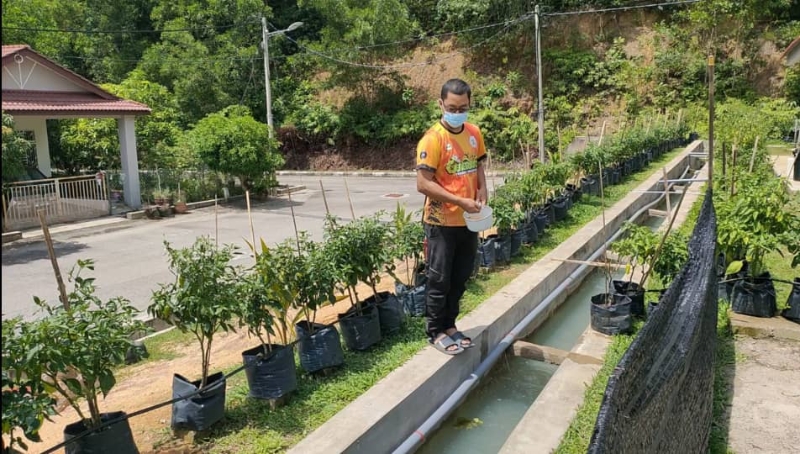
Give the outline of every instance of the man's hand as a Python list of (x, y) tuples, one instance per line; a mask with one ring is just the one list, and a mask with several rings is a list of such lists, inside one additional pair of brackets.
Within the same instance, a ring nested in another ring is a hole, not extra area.
[(465, 198), (462, 200), (460, 205), (462, 209), (468, 213), (477, 213), (481, 211), (482, 204), (476, 200), (472, 200)]
[(488, 198), (487, 191), (485, 187), (478, 189), (476, 199), (481, 205), (485, 205), (487, 202)]

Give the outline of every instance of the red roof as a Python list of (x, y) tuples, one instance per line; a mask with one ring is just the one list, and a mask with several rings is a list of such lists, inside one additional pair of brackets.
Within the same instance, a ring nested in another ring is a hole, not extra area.
[(24, 49), (28, 49), (31, 48), (27, 45), (3, 45), (2, 48), (2, 57), (13, 54), (20, 50)]
[(36, 62), (67, 79), (86, 91), (80, 92), (49, 91), (10, 89), (2, 88), (2, 110), (14, 115), (38, 115), (47, 116), (48, 113), (55, 117), (62, 115), (78, 115), (88, 117), (95, 115), (99, 116), (118, 115), (142, 115), (150, 113), (150, 109), (146, 105), (133, 101), (120, 98), (110, 93), (83, 77), (75, 73), (34, 51), (28, 45), (2, 45), (2, 59), (4, 64), (18, 55), (35, 60)]
[(44, 91), (18, 90), (2, 90), (2, 109), (11, 113), (36, 113), (57, 112), (63, 114), (78, 114), (90, 112), (128, 114), (138, 113), (145, 114), (151, 112), (148, 107), (138, 102), (121, 99), (103, 99), (88, 93), (79, 93)]

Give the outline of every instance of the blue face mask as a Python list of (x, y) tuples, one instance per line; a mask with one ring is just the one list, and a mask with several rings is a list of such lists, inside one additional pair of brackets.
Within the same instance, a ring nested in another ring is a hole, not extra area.
[(460, 113), (456, 113), (444, 112), (443, 119), (445, 122), (453, 128), (460, 128), (466, 121), (468, 116), (468, 112)]

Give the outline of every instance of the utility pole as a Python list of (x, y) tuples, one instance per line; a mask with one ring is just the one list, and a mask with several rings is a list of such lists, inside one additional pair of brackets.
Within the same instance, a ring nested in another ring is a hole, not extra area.
[(273, 130), (273, 122), (271, 104), (271, 95), (270, 80), (269, 67), (268, 34), (266, 18), (262, 16), (261, 20), (262, 24), (262, 46), (264, 65), (266, 99), (267, 122), (269, 129), (269, 135), (271, 139), (274, 133)]
[(546, 160), (546, 156), (544, 142), (544, 123), (542, 83), (541, 56), (540, 31), (540, 7), (537, 3), (535, 7), (535, 26), (536, 50), (538, 89), (538, 106), (537, 110), (538, 124), (538, 136), (540, 160), (544, 163)]
[(709, 140), (708, 163), (708, 181), (709, 187), (713, 192), (714, 158), (714, 130), (715, 108), (715, 59), (713, 53), (710, 53), (708, 60), (709, 92)]
[(287, 29), (268, 32), (266, 18), (262, 16), (261, 20), (262, 26), (262, 45), (264, 65), (266, 101), (267, 121), (269, 128), (269, 134), (271, 139), (274, 135), (271, 102), (271, 89), (270, 84), (269, 61), (268, 40), (270, 36), (281, 35), (287, 32), (295, 30), (304, 24), (301, 22), (293, 22)]

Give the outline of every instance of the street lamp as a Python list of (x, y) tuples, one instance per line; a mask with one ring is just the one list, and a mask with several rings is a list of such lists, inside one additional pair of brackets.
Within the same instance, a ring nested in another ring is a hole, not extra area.
[(266, 96), (267, 124), (268, 122), (270, 137), (273, 137), (273, 124), (271, 104), (271, 90), (270, 85), (269, 62), (268, 39), (272, 36), (283, 34), (287, 32), (295, 30), (304, 24), (301, 22), (293, 22), (287, 29), (270, 32), (268, 33), (266, 17), (262, 17), (262, 44), (264, 65)]

